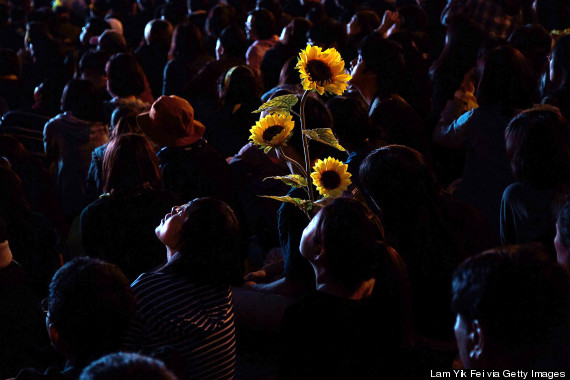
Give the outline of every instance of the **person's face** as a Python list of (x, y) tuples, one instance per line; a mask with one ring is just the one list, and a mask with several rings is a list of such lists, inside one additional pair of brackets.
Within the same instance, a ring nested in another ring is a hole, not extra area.
[(353, 16), (349, 22), (346, 27), (346, 31), (348, 36), (351, 36), (355, 35), (360, 32), (361, 29), (359, 24), (358, 23), (356, 16)]
[(351, 61), (351, 69), (350, 74), (352, 78), (349, 83), (360, 89), (361, 88), (366, 85), (367, 77), (365, 68), (366, 67), (361, 55), (359, 54), (357, 58)]
[(457, 314), (454, 329), (455, 336), (459, 352), (459, 355), (462, 362), (466, 369), (472, 368), (472, 364), (469, 357), (470, 345), (468, 322), (459, 314)]
[(92, 37), (92, 33), (89, 30), (89, 24), (86, 24), (82, 29), (79, 37), (81, 44), (85, 46), (89, 45), (90, 38)]
[(320, 253), (321, 249), (320, 245), (315, 243), (315, 239), (316, 229), (318, 225), (320, 218), (321, 213), (319, 212), (311, 221), (308, 226), (304, 230), (301, 239), (299, 249), (303, 257), (310, 262), (313, 262), (316, 255)]
[(216, 48), (215, 53), (216, 51), (216, 59), (219, 60), (221, 59), (223, 52), (223, 48), (220, 40), (218, 37), (216, 44)]
[(187, 211), (189, 204), (185, 205), (173, 207), (170, 213), (167, 213), (155, 230), (155, 233), (159, 240), (166, 246), (172, 250), (176, 250), (179, 243), (180, 232), (188, 216)]
[(248, 39), (253, 40), (254, 38), (253, 28), (252, 26), (253, 16), (251, 15), (249, 15), (247, 19), (245, 24), (245, 28), (246, 34)]
[(554, 245), (557, 255), (557, 259), (558, 263), (565, 265), (566, 265), (570, 264), (569, 250), (563, 245), (562, 238), (561, 233), (560, 235), (559, 225), (560, 224), (556, 223), (556, 235), (554, 239)]

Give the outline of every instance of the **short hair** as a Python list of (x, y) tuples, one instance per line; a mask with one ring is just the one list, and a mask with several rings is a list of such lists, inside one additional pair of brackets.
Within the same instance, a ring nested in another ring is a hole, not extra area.
[[(525, 246), (507, 246), (493, 249), (467, 259), (453, 274), (452, 283), (453, 292), (452, 307), (454, 313), (459, 314), (469, 322), (477, 319), (484, 328), (492, 342), (506, 348), (514, 349), (515, 354), (519, 349), (533, 350), (535, 362), (527, 364), (532, 368), (552, 368), (559, 365), (567, 365), (569, 352), (567, 338), (570, 331), (570, 280), (568, 272), (561, 266), (553, 262), (543, 246), (534, 244)], [(566, 357), (557, 362), (561, 355)]]
[(145, 75), (140, 65), (133, 54), (127, 53), (119, 53), (112, 56), (108, 61), (106, 70), (109, 83), (108, 85), (111, 92), (117, 96), (122, 97), (127, 97), (133, 95), (137, 96), (144, 92), (145, 88)]
[(507, 155), (510, 161), (513, 174), (518, 181), (525, 182), (536, 188), (552, 187), (570, 182), (570, 124), (560, 114), (556, 107), (542, 106), (524, 111), (512, 119), (505, 130), (506, 149)]
[(345, 141), (357, 148), (365, 148), (367, 144), (366, 141), (369, 138), (374, 139), (378, 138), (376, 131), (369, 116), (368, 110), (368, 106), (364, 100), (360, 97), (354, 96), (338, 96), (330, 99), (325, 103), (333, 118), (333, 125), (332, 129), (334, 133), (341, 141)]
[(526, 59), (519, 51), (512, 47), (506, 45), (493, 48), (485, 53), (479, 61), (477, 65), (477, 72), (479, 80), (476, 90), (476, 95), (479, 105), (483, 107), (495, 105), (501, 106), (504, 113), (511, 114), (514, 109), (525, 109), (531, 107), (534, 94), (536, 90), (531, 69)]
[(67, 84), (64, 89), (62, 96), (62, 111), (66, 112), (70, 112), (78, 119), (90, 121), (102, 121), (102, 105), (100, 99), (96, 94), (96, 91), (93, 85), (90, 81), (81, 79), (72, 79)]
[(241, 282), (240, 260), (238, 251), (239, 233), (240, 228), (239, 223), (232, 209), (223, 201), (208, 197), (196, 199), (189, 203), (186, 212), (187, 218), (182, 227), (179, 239), (180, 246), (178, 251), (166, 265), (159, 270), (173, 272), (188, 278), (195, 283), (224, 284), (233, 284)]
[(158, 189), (161, 188), (161, 176), (156, 156), (152, 146), (144, 136), (131, 133), (126, 133), (118, 136), (110, 142), (105, 152), (103, 163), (103, 169), (104, 191), (109, 193), (111, 196), (120, 198), (129, 195), (132, 191), (140, 190), (146, 186)]
[(437, 201), (439, 187), (433, 173), (425, 162), (422, 154), (409, 147), (398, 145), (390, 145), (375, 150), (364, 159), (360, 167), (360, 180), (367, 193), (374, 201), (383, 213), (392, 217), (399, 215), (408, 215), (412, 210), (417, 210), (419, 206), (433, 205)]
[(131, 353), (119, 352), (104, 356), (88, 365), (81, 373), (79, 380), (176, 380), (174, 374), (167, 369), (163, 362), (151, 357), (136, 353)]
[(81, 73), (89, 72), (100, 75), (106, 75), (105, 68), (108, 56), (107, 54), (99, 50), (95, 49), (90, 49), (84, 53), (79, 62), (78, 71)]
[(136, 310), (135, 298), (129, 286), (128, 280), (117, 266), (95, 259), (84, 257), (74, 259), (66, 264), (56, 272), (49, 287), (49, 295), (48, 308), (50, 322), (54, 324), (59, 335), (65, 339), (75, 358), (79, 361), (92, 360), (101, 356), (118, 350), (122, 342), (128, 325)]
[(363, 60), (367, 71), (370, 71), (376, 75), (376, 84), (380, 93), (385, 94), (395, 93), (399, 90), (404, 78), (405, 68), (405, 64), (402, 46), (398, 42), (384, 38), (380, 35), (376, 33), (368, 36), (363, 39), (359, 46), (359, 53)]
[(247, 16), (252, 16), (251, 20), (251, 24), (252, 28), (258, 36), (260, 40), (265, 40), (271, 38), (275, 33), (275, 27), (276, 23), (275, 18), (272, 13), (268, 10), (264, 8), (259, 8), (261, 9), (256, 9), (249, 12)]
[(377, 13), (371, 10), (364, 9), (356, 11), (355, 15), (357, 23), (361, 28), (362, 32), (359, 34), (362, 36), (367, 36), (380, 26), (381, 20)]
[(98, 17), (91, 17), (86, 20), (85, 26), (89, 31), (89, 32), (95, 36), (100, 36), (105, 30), (110, 29), (111, 29), (111, 27), (105, 20)]
[(168, 46), (170, 46), (172, 39), (173, 33), (173, 29), (172, 25), (169, 21), (160, 19), (153, 19), (146, 24), (145, 31), (145, 38), (146, 36), (146, 30), (148, 27), (148, 43), (161, 42)]
[(249, 45), (248, 40), (246, 34), (238, 25), (233, 24), (223, 29), (219, 35), (219, 39), (222, 47), (223, 47), (225, 52), (229, 53), (231, 56), (243, 59), (245, 56), (247, 49)]
[(346, 30), (341, 23), (328, 18), (326, 19), (314, 22), (310, 27), (307, 33), (307, 39), (311, 39), (313, 43), (318, 45), (325, 49), (328, 48), (335, 43), (339, 46), (343, 46), (346, 39)]
[(103, 51), (110, 55), (127, 51), (127, 44), (124, 36), (120, 33), (112, 29), (108, 29), (103, 32), (99, 37), (98, 42), (98, 48)]
[(331, 276), (343, 284), (353, 286), (372, 277), (375, 273), (378, 256), (385, 252), (383, 232), (382, 226), (378, 218), (360, 201), (350, 198), (337, 198), (319, 211), (318, 223), (315, 228), (314, 243), (322, 246), (325, 252)]

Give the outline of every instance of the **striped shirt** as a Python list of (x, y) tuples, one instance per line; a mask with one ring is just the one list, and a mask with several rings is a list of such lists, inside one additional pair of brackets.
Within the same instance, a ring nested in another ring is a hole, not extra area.
[(236, 350), (234, 315), (230, 286), (199, 285), (192, 283), (187, 279), (173, 274), (157, 273), (144, 273), (130, 286), (137, 297), (137, 317), (130, 327), (127, 340), (127, 348), (150, 353), (164, 347), (171, 347), (184, 356), (191, 379), (230, 379), (235, 376)]

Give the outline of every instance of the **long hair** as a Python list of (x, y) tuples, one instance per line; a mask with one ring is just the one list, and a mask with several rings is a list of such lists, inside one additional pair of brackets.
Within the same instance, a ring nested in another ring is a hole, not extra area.
[(570, 183), (570, 125), (555, 108), (546, 106), (525, 111), (513, 118), (505, 130), (506, 149), (513, 173), (516, 179), (537, 188), (543, 188)]
[(533, 81), (532, 71), (524, 56), (517, 50), (510, 46), (499, 46), (486, 52), (480, 60), (477, 67), (477, 71), (479, 79), (476, 91), (476, 95), (478, 102), (481, 107), (485, 107), (496, 106), (500, 107), (503, 113), (510, 116), (517, 109), (526, 109), (531, 107), (536, 90), (537, 85)]
[(126, 133), (119, 136), (112, 140), (107, 147), (103, 161), (103, 171), (104, 191), (108, 193), (113, 197), (121, 198), (141, 190), (145, 187), (157, 188), (161, 188), (161, 175), (158, 166), (158, 162), (152, 146), (144, 136), (130, 133)]

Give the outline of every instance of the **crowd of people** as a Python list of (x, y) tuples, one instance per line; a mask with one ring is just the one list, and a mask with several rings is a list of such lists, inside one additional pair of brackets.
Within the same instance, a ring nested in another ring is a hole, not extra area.
[[(569, 369), (570, 354), (570, 4), (565, 0), (417, 0), (36, 0), (0, 0), (0, 379), (213, 379), (426, 378), (431, 370), (472, 369)], [(261, 195), (307, 198), (305, 191), (265, 177), (296, 174), (328, 156), (345, 163), (347, 191), (308, 211)], [(297, 122), (287, 144), (271, 150), (272, 139), (287, 128), (273, 123), (258, 136), (250, 131), (261, 115), (255, 112), (263, 103), (281, 95), (304, 97), (290, 112), (303, 115), (307, 128), (330, 128), (344, 152), (313, 140), (306, 146)], [(341, 55), (345, 67), (331, 69), (308, 45)], [(302, 80), (315, 80), (323, 89), (341, 89), (342, 94), (306, 92)], [(261, 139), (269, 148), (264, 151), (254, 144)], [(313, 64), (298, 70), (303, 58)], [(336, 76), (351, 79), (338, 86)]]

